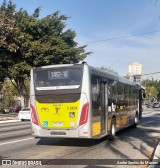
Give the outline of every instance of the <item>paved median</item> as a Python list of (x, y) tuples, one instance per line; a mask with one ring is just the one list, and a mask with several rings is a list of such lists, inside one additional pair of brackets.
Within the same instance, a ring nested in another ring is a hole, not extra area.
[(0, 115), (0, 121), (13, 120), (18, 120), (18, 116), (16, 115), (11, 115), (7, 114), (9, 115)]

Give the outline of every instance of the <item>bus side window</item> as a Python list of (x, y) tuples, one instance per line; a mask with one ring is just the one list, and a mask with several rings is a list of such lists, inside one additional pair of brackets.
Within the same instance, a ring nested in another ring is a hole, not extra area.
[(129, 104), (129, 92), (130, 86), (126, 84), (124, 86), (124, 102), (125, 108), (128, 108)]
[(119, 110), (123, 110), (124, 108), (124, 84), (123, 84), (119, 82), (118, 84), (117, 93), (118, 94), (117, 99), (118, 99), (117, 102), (117, 106)]
[(96, 75), (92, 75), (91, 78), (91, 84), (92, 98), (92, 104), (93, 112), (93, 116), (100, 115), (100, 81), (98, 77)]
[(111, 91), (112, 103), (111, 101), (112, 108), (112, 110), (114, 105), (114, 111), (116, 111), (117, 105), (117, 81), (113, 81), (112, 85), (111, 86)]

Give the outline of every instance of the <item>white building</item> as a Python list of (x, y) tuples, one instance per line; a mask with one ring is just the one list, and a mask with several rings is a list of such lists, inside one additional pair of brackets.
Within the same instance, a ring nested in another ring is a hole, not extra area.
[(141, 81), (141, 77), (143, 73), (143, 64), (141, 64), (138, 62), (133, 62), (132, 64), (128, 66), (128, 73), (130, 77), (131, 80), (135, 80), (136, 78), (136, 81)]

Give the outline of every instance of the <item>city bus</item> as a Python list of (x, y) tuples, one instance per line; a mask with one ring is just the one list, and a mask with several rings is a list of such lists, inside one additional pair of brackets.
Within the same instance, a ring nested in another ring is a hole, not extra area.
[(126, 127), (131, 126), (136, 127), (140, 120), (142, 115), (142, 103), (144, 96), (143, 89), (140, 84), (130, 81), (116, 74), (93, 67), (84, 62), (81, 64), (64, 64), (45, 66), (34, 68), (31, 70), (30, 91), (31, 122), (32, 134), (34, 137), (73, 138), (86, 138), (99, 139), (105, 136), (108, 136), (112, 139), (114, 139), (116, 132)]

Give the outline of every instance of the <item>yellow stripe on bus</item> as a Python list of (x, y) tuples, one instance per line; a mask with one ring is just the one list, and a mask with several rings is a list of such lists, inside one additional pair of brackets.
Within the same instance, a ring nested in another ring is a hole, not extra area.
[[(124, 116), (117, 116), (116, 119), (116, 127), (121, 127), (128, 124), (128, 116), (126, 115)], [(108, 122), (108, 130), (109, 132), (111, 125), (111, 121), (113, 120), (109, 119)]]
[(128, 124), (128, 119), (127, 115), (125, 116), (123, 116), (122, 119), (122, 125), (124, 125)]
[(113, 120), (109, 119), (108, 120), (108, 131), (110, 131), (111, 127), (110, 129), (111, 125), (111, 121)]
[(99, 122), (95, 122), (97, 123), (93, 123), (92, 126), (92, 136), (95, 136), (100, 134), (101, 132), (101, 123)]
[(124, 116), (120, 116), (116, 118), (117, 123), (116, 126), (116, 127), (120, 127), (128, 124), (128, 116), (126, 115)]

